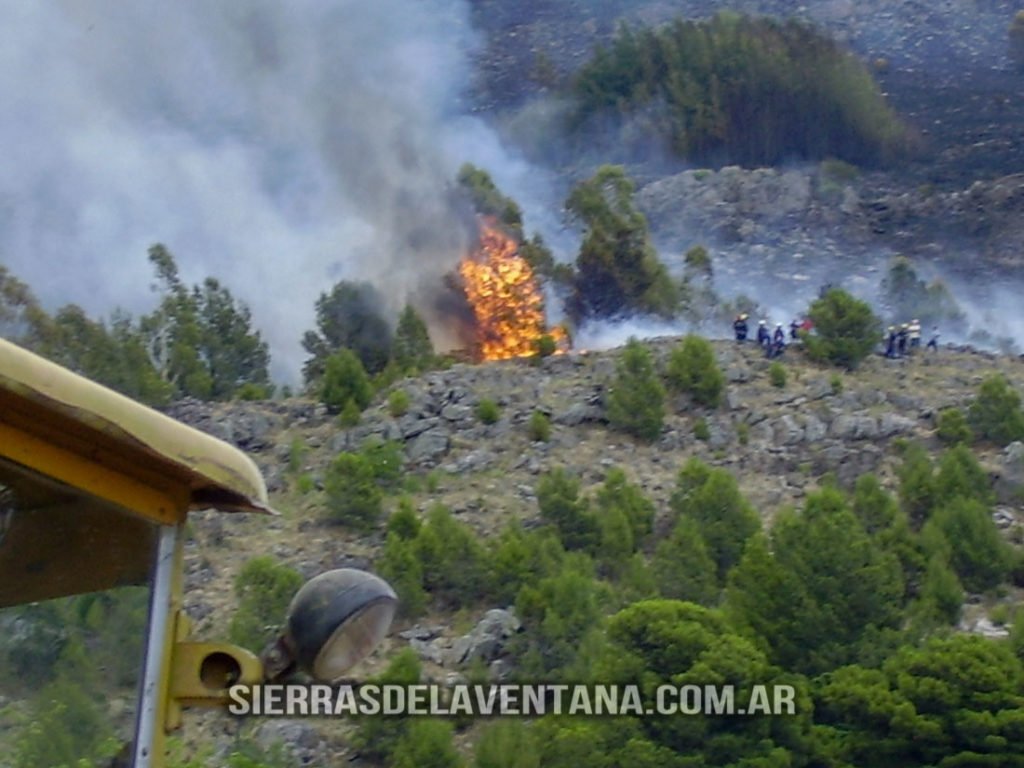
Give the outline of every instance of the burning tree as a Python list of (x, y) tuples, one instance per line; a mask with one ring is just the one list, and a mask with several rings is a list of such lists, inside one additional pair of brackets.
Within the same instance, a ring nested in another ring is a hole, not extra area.
[(478, 357), (484, 360), (499, 360), (536, 354), (538, 343), (543, 336), (549, 335), (562, 345), (567, 336), (562, 328), (547, 329), (542, 290), (531, 266), (519, 253), (517, 241), (504, 232), (492, 218), (481, 219), (478, 249), (460, 263), (458, 270), (465, 296), (472, 311), (474, 322), (473, 334)]

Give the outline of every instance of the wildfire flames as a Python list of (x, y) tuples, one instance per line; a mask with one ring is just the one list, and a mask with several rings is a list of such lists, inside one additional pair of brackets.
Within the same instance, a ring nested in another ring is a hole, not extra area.
[(536, 343), (543, 335), (551, 335), (561, 348), (566, 334), (559, 328), (548, 330), (546, 326), (542, 293), (531, 266), (518, 254), (516, 242), (491, 222), (482, 220), (479, 249), (460, 263), (459, 270), (466, 296), (475, 317), (479, 355), (484, 360), (500, 360), (536, 354)]

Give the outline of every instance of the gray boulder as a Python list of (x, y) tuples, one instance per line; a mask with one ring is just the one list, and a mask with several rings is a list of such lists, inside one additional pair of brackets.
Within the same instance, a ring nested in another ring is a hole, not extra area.
[(830, 428), (830, 435), (841, 440), (852, 440), (873, 439), (879, 436), (878, 420), (871, 416), (863, 414), (841, 414), (834, 419)]
[(466, 664), (478, 659), (488, 662), (492, 661), (498, 657), (510, 637), (520, 630), (521, 624), (516, 616), (509, 609), (493, 609), (488, 611), (469, 634), (457, 639), (453, 644), (445, 659), (447, 666)]
[(915, 420), (893, 413), (884, 413), (879, 420), (878, 432), (880, 437), (891, 437), (897, 435), (907, 434), (913, 431), (915, 427)]
[(435, 427), (417, 435), (407, 446), (407, 454), (410, 462), (417, 463), (435, 459), (446, 454), (450, 447), (450, 435), (446, 430), (440, 427)]

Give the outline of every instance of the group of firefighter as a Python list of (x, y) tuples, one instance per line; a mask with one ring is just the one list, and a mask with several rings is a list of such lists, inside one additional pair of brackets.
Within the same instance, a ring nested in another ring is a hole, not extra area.
[[(787, 343), (786, 334), (782, 323), (777, 323), (773, 331), (769, 331), (768, 322), (762, 319), (757, 326), (756, 339), (759, 346), (764, 350), (766, 357), (771, 358), (779, 357), (784, 353)], [(749, 332), (749, 314), (741, 313), (736, 316), (733, 325), (736, 341), (746, 342)], [(808, 318), (795, 319), (790, 323), (789, 332), (790, 341), (798, 341), (801, 333), (808, 331), (814, 326)]]
[[(904, 323), (900, 326), (892, 325), (888, 326), (883, 338), (883, 342), (885, 346), (885, 357), (894, 359), (906, 356), (920, 347), (922, 336), (921, 322), (915, 318), (909, 323)], [(933, 328), (931, 336), (927, 344), (927, 348), (937, 351), (939, 334), (937, 328)]]
[[(889, 326), (883, 338), (886, 358), (897, 358), (906, 356), (921, 345), (921, 324), (917, 318), (909, 323), (905, 323), (898, 327), (894, 325)], [(773, 331), (769, 330), (768, 322), (762, 318), (757, 325), (756, 340), (768, 359), (779, 357), (784, 353), (787, 343), (786, 334), (782, 323), (777, 323)], [(792, 320), (789, 327), (789, 341), (798, 341), (802, 333), (809, 332), (814, 326), (809, 317)], [(736, 342), (746, 342), (749, 331), (749, 314), (741, 313), (736, 316), (733, 325)], [(935, 327), (926, 348), (937, 350), (939, 334)]]

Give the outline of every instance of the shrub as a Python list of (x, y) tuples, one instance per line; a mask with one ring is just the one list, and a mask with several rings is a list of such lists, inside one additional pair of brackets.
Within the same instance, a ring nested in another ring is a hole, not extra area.
[(280, 563), (273, 557), (266, 555), (249, 559), (237, 576), (235, 582), (235, 592), (238, 599), (238, 607), (230, 623), (229, 634), (231, 641), (259, 654), (274, 637), (277, 629), (284, 623), (288, 607), (293, 596), (303, 584), (303, 578), (296, 570)]
[(373, 464), (366, 456), (350, 453), (341, 453), (332, 462), (326, 471), (324, 483), (327, 496), (326, 504), (330, 520), (364, 530), (372, 528), (382, 513), (382, 492), (378, 484)]
[(390, 351), (390, 360), (400, 373), (404, 373), (425, 371), (433, 364), (435, 353), (425, 322), (411, 305), (406, 305), (400, 315)]
[(13, 760), (12, 768), (40, 768), (44, 766), (66, 766), (106, 764), (116, 750), (111, 738), (112, 732), (111, 724), (99, 705), (103, 701), (102, 696), (98, 701), (94, 691), (89, 691), (71, 680), (59, 678), (39, 691), (32, 703), (29, 726), (5, 750)]
[(706, 419), (702, 417), (696, 420), (694, 424), (693, 431), (695, 438), (702, 441), (706, 441), (710, 439), (710, 430)]
[(417, 558), (421, 564), (425, 589), (434, 596), (455, 604), (473, 603), (486, 593), (486, 574), (484, 552), (474, 532), (466, 525), (456, 520), (448, 509), (441, 505), (437, 505), (428, 512), (426, 520), (413, 543)]
[(528, 432), (531, 440), (537, 442), (547, 442), (551, 436), (551, 423), (549, 417), (544, 413), (540, 411), (534, 411), (530, 419), (528, 426)]
[(405, 459), (401, 442), (394, 440), (385, 441), (378, 438), (372, 438), (363, 445), (359, 452), (369, 463), (371, 471), (379, 486), (385, 489), (395, 489), (400, 483)]
[(736, 426), (737, 438), (740, 445), (748, 445), (750, 434), (750, 425), (746, 422), (741, 422)]
[(334, 413), (340, 412), (352, 402), (358, 413), (367, 407), (372, 400), (373, 390), (365, 369), (357, 356), (349, 349), (342, 349), (326, 358), (321, 386), (321, 401)]
[(679, 518), (670, 535), (662, 539), (658, 544), (651, 562), (660, 594), (666, 598), (708, 604), (715, 600), (719, 593), (717, 566), (711, 557), (696, 522), (688, 518)]
[(944, 502), (958, 497), (976, 500), (989, 506), (995, 499), (987, 472), (981, 467), (972, 451), (966, 446), (961, 444), (953, 447), (944, 454), (939, 462), (938, 471), (935, 476), (935, 494), (937, 499)]
[(612, 506), (596, 517), (598, 529), (598, 541), (594, 549), (595, 557), (600, 564), (602, 573), (612, 578), (616, 577), (624, 570), (634, 551), (635, 543), (630, 520), (621, 508)]
[(235, 398), (242, 401), (257, 401), (269, 399), (272, 395), (272, 387), (268, 385), (251, 382), (247, 382), (236, 390), (235, 394)]
[(854, 181), (859, 175), (859, 169), (852, 164), (830, 158), (826, 158), (820, 165), (822, 175), (835, 182), (848, 183)]
[(587, 636), (601, 621), (604, 600), (600, 583), (593, 575), (589, 560), (578, 555), (563, 562), (562, 568), (554, 575), (540, 579), (535, 586), (524, 586), (520, 591), (515, 602), (516, 612), (528, 630), (516, 639), (527, 647), (520, 657), (520, 667), (524, 675), (555, 675), (556, 670), (568, 675), (568, 669), (578, 658)]
[(963, 412), (959, 408), (952, 407), (941, 410), (937, 420), (937, 435), (942, 442), (951, 445), (955, 445), (963, 443), (970, 443), (973, 439), (973, 433)]
[[(357, 719), (357, 727), (352, 736), (352, 743), (359, 750), (361, 757), (381, 765), (391, 765), (390, 759), (403, 735), (409, 727), (410, 718), (403, 716), (392, 717), (366, 716)], [(422, 670), (419, 658), (413, 649), (407, 647), (395, 654), (385, 671), (370, 681), (379, 684), (413, 685), (420, 682)]]
[(381, 555), (376, 562), (376, 568), (379, 573), (394, 589), (399, 599), (398, 608), (398, 615), (404, 618), (415, 619), (423, 614), (427, 603), (427, 596), (423, 586), (423, 570), (417, 554), (415, 542), (410, 538), (406, 538), (398, 532), (391, 529), (391, 521), (389, 521), (389, 529)]
[(926, 613), (948, 624), (955, 624), (959, 619), (965, 596), (963, 587), (945, 557), (940, 554), (935, 554), (929, 560), (922, 585), (920, 597), (922, 606)]
[(301, 468), (309, 449), (304, 440), (300, 437), (295, 437), (289, 445), (288, 466), (288, 472), (293, 473), (298, 472)]
[(995, 374), (983, 380), (976, 397), (969, 409), (968, 416), (969, 423), (979, 438), (1004, 446), (1011, 442), (1024, 439), (1024, 413), (1021, 409), (1021, 397), (1003, 374)]
[(557, 350), (557, 343), (554, 337), (550, 334), (544, 334), (536, 340), (536, 353), (538, 357), (543, 358), (553, 355)]
[(928, 517), (936, 503), (937, 499), (933, 464), (927, 451), (917, 443), (910, 443), (904, 450), (902, 463), (897, 472), (899, 483), (899, 496), (902, 507), (912, 522), (919, 526)]
[(460, 768), (464, 763), (453, 743), (453, 725), (446, 720), (417, 718), (411, 721), (406, 730), (397, 740), (388, 765), (392, 768)]
[(391, 416), (395, 418), (399, 418), (407, 413), (410, 406), (410, 400), (409, 396), (405, 390), (398, 389), (391, 392), (388, 397), (388, 409)]
[(536, 491), (541, 518), (554, 525), (566, 549), (592, 549), (597, 543), (599, 536), (598, 526), (594, 517), (588, 510), (587, 500), (579, 497), (579, 481), (562, 468), (557, 468), (541, 476)]
[(411, 540), (417, 537), (421, 527), (421, 523), (410, 498), (404, 497), (399, 500), (398, 508), (389, 516), (387, 523), (387, 532), (396, 534), (400, 539)]
[(923, 533), (927, 540), (934, 542), (936, 531), (941, 533), (950, 550), (950, 562), (965, 588), (978, 592), (995, 586), (1007, 578), (1011, 565), (1011, 551), (996, 527), (986, 506), (976, 500), (959, 497), (953, 499), (936, 510)]
[(533, 729), (528, 725), (518, 720), (499, 720), (488, 725), (481, 735), (475, 750), (474, 768), (541, 768), (541, 746)]
[(739, 559), (748, 538), (760, 529), (760, 519), (741, 493), (734, 477), (726, 470), (709, 467), (697, 459), (690, 459), (678, 475), (676, 488), (669, 503), (675, 515), (694, 521), (721, 579)]
[(673, 389), (690, 394), (695, 402), (714, 408), (719, 405), (725, 384), (725, 378), (716, 361), (713, 347), (706, 339), (690, 334), (670, 354), (667, 371), (667, 379)]
[(340, 426), (347, 428), (356, 427), (360, 422), (363, 414), (354, 399), (349, 399), (345, 404), (340, 413), (338, 418), (338, 422)]
[(565, 550), (556, 533), (549, 529), (524, 532), (517, 522), (513, 522), (504, 529), (499, 536), (488, 541), (486, 563), (490, 585), (488, 591), (490, 598), (499, 604), (506, 605), (513, 603), (521, 587), (536, 584), (540, 579), (558, 572), (565, 558)]
[(844, 389), (844, 385), (842, 377), (838, 373), (831, 375), (830, 382), (830, 387), (833, 395), (838, 395), (842, 393)]
[(297, 768), (297, 762), (283, 742), (279, 741), (266, 747), (257, 741), (237, 738), (231, 752), (224, 761), (226, 768)]
[(618, 468), (610, 468), (603, 483), (596, 496), (596, 503), (599, 513), (604, 514), (614, 509), (621, 510), (629, 522), (633, 540), (638, 545), (652, 531), (655, 512), (654, 504), (643, 493), (640, 487), (629, 482), (624, 471)]
[(787, 373), (785, 367), (779, 362), (777, 361), (772, 363), (769, 369), (769, 379), (772, 386), (780, 389), (785, 387), (787, 382)]
[(475, 410), (476, 416), (478, 420), (487, 425), (495, 424), (500, 419), (500, 409), (498, 405), (494, 400), (487, 398), (482, 398), (478, 403)]
[(304, 473), (295, 478), (295, 490), (301, 495), (306, 495), (312, 492), (316, 487), (316, 481), (310, 473)]
[(808, 314), (814, 325), (814, 332), (804, 338), (809, 355), (814, 359), (830, 362), (852, 370), (875, 349), (881, 337), (881, 325), (868, 304), (855, 298), (841, 289), (832, 288), (812, 304)]
[(616, 368), (616, 375), (611, 385), (607, 409), (610, 424), (615, 428), (646, 441), (653, 441), (661, 434), (664, 417), (664, 390), (655, 373), (650, 352), (635, 339), (631, 338), (620, 355)]

